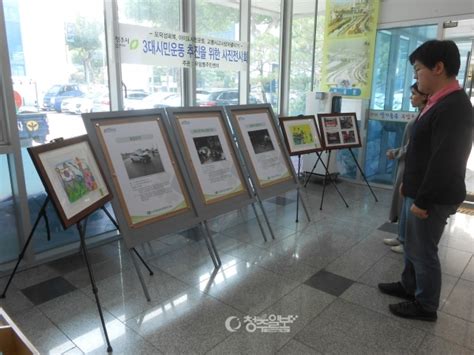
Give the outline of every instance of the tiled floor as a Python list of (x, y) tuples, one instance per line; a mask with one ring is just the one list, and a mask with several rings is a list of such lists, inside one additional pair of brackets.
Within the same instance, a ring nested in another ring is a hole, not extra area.
[[(396, 318), (389, 313), (387, 305), (398, 300), (382, 294), (376, 288), (377, 282), (398, 280), (402, 265), (402, 256), (391, 252), (381, 239), (395, 236), (396, 226), (385, 224), (391, 191), (374, 188), (380, 202), (375, 202), (367, 187), (342, 182), (338, 185), (350, 207), (346, 208), (332, 186), (328, 186), (323, 209), (319, 210), (322, 185), (310, 184), (302, 193), (307, 203), (312, 222), (306, 221), (302, 209), (299, 223), (295, 225), (296, 197), (295, 192), (264, 202), (277, 239), (264, 241), (251, 208), (231, 213), (209, 222), (223, 265), (215, 271), (204, 242), (189, 235), (171, 235), (146, 244), (138, 250), (154, 270), (152, 277), (143, 270), (152, 301), (147, 302), (127, 251), (119, 242), (89, 250), (109, 335), (115, 354), (187, 354), (191, 353), (232, 354), (302, 354), (333, 353), (362, 354), (381, 353), (474, 354), (474, 217), (458, 214), (450, 219), (440, 244), (439, 252), (443, 268), (442, 303), (437, 323), (427, 323)], [(0, 302), (42, 354), (107, 353), (88, 273), (79, 254), (16, 274), (6, 298)], [(5, 277), (0, 280), (0, 287), (5, 286)]]

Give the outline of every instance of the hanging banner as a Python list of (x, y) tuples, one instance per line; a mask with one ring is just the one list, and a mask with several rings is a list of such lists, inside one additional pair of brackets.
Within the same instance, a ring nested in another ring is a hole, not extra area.
[(122, 62), (132, 64), (142, 64), (175, 67), (194, 67), (202, 69), (245, 71), (248, 63), (248, 44), (244, 42), (222, 39), (192, 36), (188, 33), (180, 32), (163, 31), (154, 28), (127, 24), (119, 24), (119, 31), (120, 35), (115, 37), (115, 45), (120, 51)]
[(372, 73), (379, 8), (379, 0), (370, 0), (358, 2), (351, 0), (326, 0), (326, 19), (324, 40), (321, 85), (321, 91), (333, 92), (339, 95), (353, 98), (370, 99)]

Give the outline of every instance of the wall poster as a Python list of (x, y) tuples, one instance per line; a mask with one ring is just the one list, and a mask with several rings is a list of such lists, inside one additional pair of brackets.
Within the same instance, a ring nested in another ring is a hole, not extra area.
[(238, 163), (231, 146), (232, 142), (224, 126), (223, 118), (220, 112), (175, 113), (178, 130), (182, 140), (185, 144), (184, 148), (185, 158), (190, 164), (191, 171), (195, 176), (199, 182), (199, 190), (203, 199), (206, 204), (214, 203), (237, 195), (246, 192), (246, 188), (244, 184), (243, 179), (237, 167)]
[(28, 151), (48, 194), (52, 201), (57, 211), (63, 227), (66, 228), (76, 223), (112, 199), (112, 195), (106, 183), (86, 135), (29, 148)]
[(279, 119), (286, 145), (290, 155), (298, 155), (311, 153), (323, 150), (321, 140), (315, 118), (314, 116), (297, 116), (295, 117), (280, 117)]
[(286, 158), (283, 154), (280, 143), (280, 139), (276, 130), (275, 124), (273, 122), (273, 117), (268, 108), (260, 109), (240, 111), (231, 111), (238, 123), (236, 129), (239, 130), (249, 155), (254, 170), (258, 179), (258, 184), (262, 187), (283, 181), (292, 179), (292, 174)]
[(96, 124), (96, 131), (119, 195), (119, 201), (130, 227), (135, 228), (187, 211), (190, 207), (190, 202), (179, 170), (166, 135), (158, 118), (137, 119), (105, 120)]
[(326, 149), (339, 148), (346, 148), (361, 147), (360, 136), (355, 113), (337, 113), (333, 114), (318, 114), (319, 124), (324, 143)]

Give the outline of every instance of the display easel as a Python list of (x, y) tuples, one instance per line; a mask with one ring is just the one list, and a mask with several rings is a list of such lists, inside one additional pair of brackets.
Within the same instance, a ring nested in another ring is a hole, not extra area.
[[(170, 139), (165, 117), (167, 113), (162, 109), (157, 110), (143, 110), (120, 112), (111, 112), (87, 114), (83, 115), (83, 120), (92, 145), (103, 164), (104, 175), (108, 181), (115, 182), (110, 184), (110, 190), (119, 198), (111, 201), (120, 231), (126, 246), (132, 253), (132, 260), (137, 266), (137, 260), (133, 257), (135, 253), (139, 259), (141, 257), (136, 252), (135, 247), (173, 233), (178, 233), (183, 230), (197, 227), (201, 232), (215, 269), (221, 266), (221, 260), (206, 226), (197, 212), (192, 194), (189, 188), (190, 184), (184, 174), (185, 164), (177, 155), (178, 148)], [(126, 205), (126, 199), (122, 197), (120, 182), (116, 178), (115, 170), (112, 165), (109, 149), (100, 135), (100, 127), (118, 127), (122, 124), (133, 124), (136, 128), (140, 124), (147, 124), (148, 122), (156, 124), (154, 131), (146, 132), (157, 135), (161, 134), (165, 141), (166, 151), (159, 152), (160, 156), (166, 153), (172, 161), (172, 166), (167, 170), (171, 172), (175, 170), (178, 180), (182, 178), (183, 183), (180, 185), (184, 195), (189, 196), (189, 208), (182, 212), (170, 215), (165, 218), (158, 218), (152, 221), (131, 226), (129, 216), (125, 213)], [(137, 272), (148, 300), (150, 299), (138, 267), (136, 266)]]
[[(326, 148), (328, 151), (328, 165), (332, 150), (348, 149), (356, 165), (366, 184), (374, 197), (375, 201), (379, 202), (354, 154), (351, 148), (357, 148), (362, 146), (356, 114), (353, 112), (345, 113), (337, 112), (339, 113), (318, 114), (318, 119), (319, 125)], [(319, 155), (318, 158), (312, 171), (313, 172), (319, 160), (323, 161)], [(324, 181), (323, 196), (321, 203), (321, 209), (324, 196), (325, 187), (325, 183)], [(327, 165), (325, 166), (326, 176), (329, 174)], [(339, 191), (338, 191), (342, 199), (343, 198)]]
[[(256, 196), (252, 196), (252, 192), (251, 181), (245, 177), (245, 171), (238, 156), (238, 152), (234, 144), (232, 137), (232, 131), (229, 125), (224, 111), (222, 107), (194, 107), (190, 108), (166, 108), (168, 119), (167, 123), (169, 131), (174, 133), (172, 135), (172, 145), (176, 146), (181, 155), (182, 161), (189, 162), (189, 164), (185, 164), (184, 170), (189, 188), (192, 192), (193, 198), (205, 229), (209, 238), (209, 242), (217, 257), (220, 262), (210, 229), (207, 221), (220, 215), (246, 207), (250, 205), (254, 213), (263, 239), (267, 241), (266, 235), (254, 204), (257, 200)], [(231, 196), (209, 203), (205, 201), (204, 194), (201, 186), (200, 177), (197, 173), (196, 167), (193, 163), (192, 158), (193, 153), (187, 140), (180, 122), (192, 120), (198, 121), (201, 120), (212, 119), (216, 120), (217, 125), (222, 128), (223, 135), (220, 137), (224, 139), (223, 144), (228, 147), (229, 158), (234, 162), (234, 166), (243, 186), (241, 193)], [(273, 234), (269, 225), (268, 226), (273, 238)]]
[(331, 155), (331, 150), (327, 150), (327, 161), (325, 165), (324, 161), (321, 156), (321, 152), (316, 152), (318, 158), (317, 159), (303, 186), (306, 187), (318, 164), (320, 161), (323, 166), (325, 172), (323, 180), (323, 190), (320, 205), (320, 210), (322, 210), (324, 200), (327, 178), (332, 183), (347, 208), (349, 207), (344, 197), (338, 188), (336, 183), (334, 179), (332, 178), (332, 174), (330, 174), (328, 169)]
[[(226, 111), (230, 122), (236, 137), (235, 143), (241, 153), (242, 164), (248, 172), (252, 187), (256, 196), (273, 239), (275, 239), (274, 233), (263, 205), (264, 200), (296, 189), (297, 197), (297, 202), (301, 201), (306, 216), (309, 222), (311, 220), (305, 204), (299, 191), (300, 186), (299, 179), (283, 142), (284, 138), (277, 126), (277, 120), (270, 104), (260, 104), (258, 105), (247, 105), (227, 106)], [(281, 152), (281, 156), (275, 159), (281, 159), (286, 167), (287, 171), (287, 176), (282, 177), (268, 183), (263, 182), (260, 178), (262, 171), (255, 159), (255, 154), (252, 153), (252, 149), (255, 151), (254, 143), (246, 137), (257, 131), (253, 130), (245, 130), (241, 123), (245, 120), (253, 121), (269, 134), (274, 149)], [(298, 221), (299, 203), (297, 203), (296, 216), (296, 221)], [(271, 138), (273, 134), (275, 138)]]
[[(79, 233), (81, 247), (91, 283), (92, 288), (98, 309), (105, 338), (106, 338), (107, 348), (107, 352), (113, 352), (109, 339), (98, 294), (98, 290), (95, 281), (92, 269), (89, 261), (87, 249), (85, 241), (85, 236), (88, 216), (86, 216), (83, 220), (76, 223), (76, 227)], [(40, 220), (44, 216), (47, 205), (50, 200), (49, 196), (47, 196), (39, 212), (32, 229), (20, 254), (16, 264), (12, 272), (0, 298), (6, 298), (6, 293), (10, 285), (20, 263), (24, 256)]]

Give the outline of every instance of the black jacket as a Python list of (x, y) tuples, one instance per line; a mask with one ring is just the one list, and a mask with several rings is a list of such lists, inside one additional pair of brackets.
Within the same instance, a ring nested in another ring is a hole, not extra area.
[(416, 207), (428, 210), (432, 204), (457, 204), (462, 202), (466, 195), (465, 179), (466, 167), (472, 144), (472, 106), (464, 90), (458, 90), (446, 96), (433, 106), (415, 123), (407, 150), (405, 164), (405, 170), (403, 178), (403, 195), (414, 198)]

